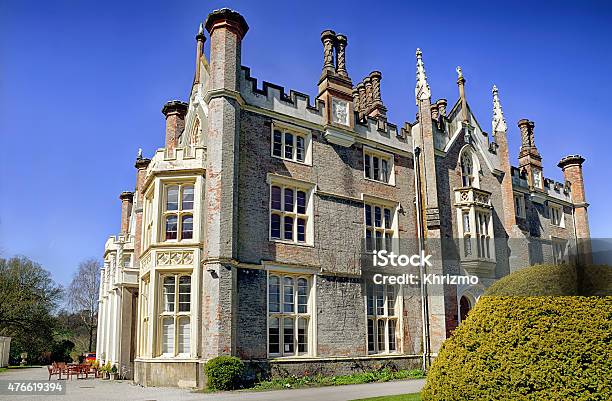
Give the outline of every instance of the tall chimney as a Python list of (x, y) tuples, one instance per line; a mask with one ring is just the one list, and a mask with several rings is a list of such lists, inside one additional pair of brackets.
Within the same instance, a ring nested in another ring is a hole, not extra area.
[(583, 177), (582, 165), (586, 159), (579, 155), (572, 155), (563, 158), (558, 164), (563, 172), (566, 184), (570, 186), (571, 198), (574, 208), (574, 217), (575, 231), (578, 244), (578, 250), (582, 258), (582, 263), (592, 263), (590, 240), (590, 233), (587, 209), (589, 205), (586, 201)]
[(176, 100), (173, 100), (166, 103), (162, 109), (162, 113), (166, 116), (166, 137), (165, 146), (168, 151), (172, 150), (176, 148), (178, 142), (178, 138), (184, 129), (185, 125), (185, 118), (188, 108), (188, 104), (184, 102)]
[(134, 192), (125, 191), (120, 194), (119, 198), (121, 201), (121, 234), (126, 235), (129, 231), (130, 228), (129, 225), (133, 203)]
[(136, 213), (135, 220), (134, 256), (133, 260), (139, 263), (140, 256), (142, 249), (141, 250), (142, 238), (142, 227), (143, 209), (144, 199), (143, 188), (147, 170), (151, 160), (147, 158), (143, 158), (140, 151), (135, 163), (135, 168), (137, 169), (136, 182), (135, 205), (134, 212)]
[(517, 123), (521, 133), (521, 147), (519, 153), (519, 170), (526, 173), (530, 191), (544, 191), (544, 185), (542, 169), (542, 158), (535, 144), (535, 138), (534, 131), (535, 123), (526, 119), (522, 119)]

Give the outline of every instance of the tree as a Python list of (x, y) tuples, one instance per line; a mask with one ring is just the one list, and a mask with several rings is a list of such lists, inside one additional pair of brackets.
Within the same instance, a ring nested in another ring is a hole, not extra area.
[(68, 304), (75, 313), (79, 315), (88, 332), (88, 351), (92, 350), (94, 337), (97, 327), (98, 300), (100, 281), (100, 274), (101, 264), (98, 260), (91, 258), (80, 263), (77, 271), (74, 275), (68, 289), (69, 293)]
[(11, 344), (11, 353), (13, 357), (20, 352), (28, 352), (32, 361), (39, 357), (52, 340), (52, 333), (54, 325), (54, 318), (52, 314), (56, 309), (62, 296), (62, 288), (53, 281), (49, 272), (40, 265), (23, 256), (19, 256), (8, 259), (0, 258), (0, 334), (13, 337)]

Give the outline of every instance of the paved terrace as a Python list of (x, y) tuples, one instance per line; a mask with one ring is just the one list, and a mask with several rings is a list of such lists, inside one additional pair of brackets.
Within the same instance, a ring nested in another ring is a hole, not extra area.
[[(345, 401), (376, 396), (412, 393), (420, 391), (424, 384), (424, 379), (342, 386), (287, 390), (254, 392), (242, 391), (214, 393), (195, 393), (186, 389), (151, 387), (147, 388), (132, 384), (131, 381), (113, 381), (90, 378), (86, 380), (73, 378), (72, 380), (60, 380), (66, 387), (66, 394), (53, 396), (45, 395), (33, 396), (29, 395), (17, 396), (0, 395), (0, 401), (36, 400), (47, 401), (112, 401), (116, 400), (137, 401), (189, 401), (194, 400), (235, 401), (239, 400), (254, 401), (304, 401), (308, 400), (327, 401)], [(39, 368), (15, 369), (0, 373), (0, 381), (11, 380), (19, 381), (30, 380), (48, 380), (47, 367)], [(54, 377), (52, 381), (58, 379)]]

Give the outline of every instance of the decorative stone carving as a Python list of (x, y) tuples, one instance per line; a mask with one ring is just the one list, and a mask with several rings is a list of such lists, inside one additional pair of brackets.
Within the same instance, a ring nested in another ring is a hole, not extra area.
[(339, 34), (336, 36), (337, 56), (337, 66), (336, 71), (339, 75), (343, 77), (348, 78), (348, 74), (346, 68), (345, 54), (345, 50), (347, 45), (347, 37), (343, 35)]
[(180, 265), (191, 265), (193, 262), (193, 251), (161, 251), (156, 254), (157, 266)]
[(349, 125), (348, 104), (345, 100), (334, 98), (332, 100), (332, 122), (344, 125)]
[(423, 100), (430, 99), (431, 95), (430, 88), (428, 84), (423, 61), (422, 60), (422, 52), (418, 47), (416, 51), (417, 66), (417, 70), (416, 75), (417, 81), (415, 91), (415, 95), (418, 106), (418, 100)]
[(456, 67), (456, 71), (458, 75), (458, 80), (463, 79), (462, 67), (458, 66)]

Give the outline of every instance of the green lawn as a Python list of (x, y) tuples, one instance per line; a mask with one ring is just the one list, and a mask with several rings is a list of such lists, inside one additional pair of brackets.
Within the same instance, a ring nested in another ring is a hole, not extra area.
[(385, 396), (369, 398), (354, 400), (353, 401), (421, 401), (420, 393), (414, 393), (412, 394), (395, 395), (389, 396)]
[(291, 376), (283, 378), (279, 378), (268, 381), (257, 382), (251, 390), (270, 390), (292, 388), (331, 386), (368, 383), (373, 382), (384, 382), (398, 380), (424, 378), (422, 370), (402, 370), (394, 372), (387, 369), (381, 369), (383, 370), (373, 371), (342, 376), (309, 376), (301, 377)]

